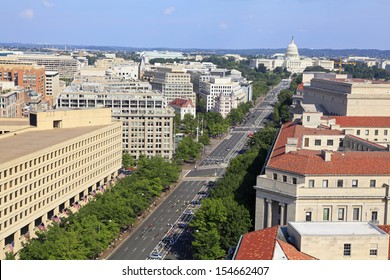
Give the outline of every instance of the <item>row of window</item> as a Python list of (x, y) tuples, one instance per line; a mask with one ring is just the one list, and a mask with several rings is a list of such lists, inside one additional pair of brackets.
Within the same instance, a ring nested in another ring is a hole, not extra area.
[[(370, 136), (370, 130), (366, 129), (365, 131), (364, 129), (364, 135), (368, 136), (369, 134)], [(377, 129), (374, 130), (374, 135), (377, 136), (379, 135), (379, 130)], [(361, 134), (361, 130), (359, 129), (356, 130), (356, 135), (360, 136)], [(388, 135), (388, 130), (386, 129), (384, 130), (383, 131), (383, 135), (386, 136)]]
[[(42, 201), (37, 201), (34, 205), (23, 211), (19, 212), (14, 216), (0, 224), (0, 230), (4, 229), (13, 224), (13, 222), (17, 222), (19, 217), (21, 219), (28, 216), (32, 214), (36, 211), (48, 205), (66, 195), (73, 190), (78, 189), (90, 180), (99, 176), (105, 172), (120, 164), (121, 160), (117, 160), (107, 164), (107, 160), (105, 165), (98, 165), (102, 167), (97, 170), (89, 175), (82, 178), (74, 182), (70, 182), (69, 186), (64, 188), (56, 193), (46, 197), (37, 197)], [(12, 204), (9, 208), (5, 208), (4, 210), (0, 210), (0, 218), (7, 215), (8, 211), (12, 214), (13, 206)], [(15, 211), (17, 208), (17, 202), (15, 205)], [(81, 176), (86, 173), (80, 173)], [(54, 205), (49, 205), (52, 207)]]
[[(335, 187), (339, 188), (343, 188), (345, 186), (344, 182), (346, 181), (342, 179), (338, 179), (336, 182)], [(353, 188), (357, 188), (359, 185), (359, 180), (355, 179), (354, 178), (351, 182), (351, 187)], [(322, 183), (321, 186), (324, 188), (328, 188), (329, 186), (329, 180), (325, 179), (321, 181), (323, 182)], [(315, 182), (316, 184), (316, 180), (309, 180), (308, 185), (309, 188), (313, 188), (316, 187)], [(371, 188), (375, 188), (376, 186), (376, 180), (370, 180), (369, 187)]]
[[(352, 244), (350, 243), (345, 243), (343, 247), (343, 256), (348, 257), (350, 257), (352, 253)], [(372, 256), (377, 256), (378, 252), (378, 244), (376, 243), (372, 243), (370, 244), (369, 255)]]
[[(341, 207), (337, 207), (337, 216), (336, 220), (339, 221), (344, 221), (351, 220), (351, 219), (347, 219), (347, 206), (339, 206)], [(353, 206), (352, 208), (352, 221), (361, 221), (362, 219), (362, 207), (360, 206)], [(329, 206), (327, 207), (323, 207), (322, 212), (322, 221), (332, 221), (332, 208), (333, 207)], [(378, 220), (378, 211), (371, 211), (371, 220), (369, 221), (375, 222), (379, 221)], [(305, 221), (309, 222), (312, 221), (312, 211), (306, 211), (305, 214)]]

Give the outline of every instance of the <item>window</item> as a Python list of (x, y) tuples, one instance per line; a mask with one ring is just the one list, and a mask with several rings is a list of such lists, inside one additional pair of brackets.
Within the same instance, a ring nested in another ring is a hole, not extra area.
[(378, 130), (375, 130), (374, 132), (374, 136), (375, 134), (377, 137), (378, 133)]
[(283, 182), (287, 182), (287, 177), (288, 176), (284, 175), (283, 175), (282, 179), (283, 177)]
[(277, 177), (277, 173), (273, 173), (273, 179), (276, 180), (277, 180), (278, 176)]
[(376, 180), (370, 180), (370, 188), (375, 188), (376, 186)]
[(384, 130), (384, 135), (387, 136), (388, 134), (388, 130)]
[(309, 180), (309, 188), (314, 188), (315, 181), (313, 180)]
[(297, 184), (297, 178), (293, 177), (292, 178), (292, 184)]
[(305, 117), (307, 118), (307, 122), (310, 122), (310, 116)]
[(377, 222), (378, 220), (378, 212), (376, 211), (372, 211), (371, 214), (371, 221), (373, 222)]
[(344, 244), (344, 250), (343, 255), (346, 256), (351, 256), (351, 244)]
[(309, 138), (305, 138), (304, 142), (304, 146), (307, 147), (309, 146)]
[(342, 188), (343, 186), (343, 180), (337, 180), (337, 186), (338, 188)]
[(357, 130), (356, 133), (358, 135), (360, 135), (360, 130)]
[(328, 180), (323, 180), (322, 183), (322, 187), (324, 188), (328, 188)]
[(330, 208), (323, 208), (323, 221), (329, 221), (330, 219)]
[(377, 256), (378, 246), (378, 244), (377, 243), (373, 243), (371, 244), (370, 245), (370, 250), (369, 255), (372, 256)]
[(312, 220), (312, 213), (313, 212), (309, 211), (308, 212), (307, 211), (305, 215), (306, 219), (304, 219), (308, 222)]
[(353, 221), (360, 221), (360, 208), (356, 207), (357, 208), (353, 208)]
[(365, 135), (369, 135), (369, 130), (365, 130)]
[(332, 139), (328, 139), (327, 142), (327, 146), (333, 146), (333, 142), (334, 143)]
[(315, 139), (315, 146), (321, 146), (321, 139)]
[(352, 180), (352, 187), (354, 188), (358, 187), (358, 180)]
[(344, 221), (345, 208), (339, 208), (338, 211), (338, 221)]

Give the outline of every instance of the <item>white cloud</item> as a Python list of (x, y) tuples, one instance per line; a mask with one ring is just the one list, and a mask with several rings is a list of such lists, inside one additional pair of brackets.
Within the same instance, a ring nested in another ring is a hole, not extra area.
[(45, 0), (42, 2), (44, 6), (49, 7), (49, 8), (54, 6), (54, 3), (52, 3), (46, 0)]
[(175, 11), (175, 7), (171, 6), (172, 7), (169, 7), (164, 10), (164, 14), (166, 15), (170, 15)]
[(20, 14), (21, 17), (25, 19), (32, 19), (34, 16), (34, 11), (31, 9), (25, 9), (27, 10), (23, 10)]
[(228, 26), (225, 22), (223, 22), (219, 24), (218, 27), (223, 30), (225, 30), (229, 27)]

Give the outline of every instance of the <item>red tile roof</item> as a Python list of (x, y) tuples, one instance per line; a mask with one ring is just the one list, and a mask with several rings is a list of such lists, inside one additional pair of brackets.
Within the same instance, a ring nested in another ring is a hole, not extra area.
[(191, 99), (189, 99), (191, 98), (187, 99), (178, 98), (174, 100), (169, 103), (169, 105), (179, 107), (185, 107), (189, 106), (191, 107), (195, 107)]
[(278, 226), (272, 227), (247, 233), (243, 235), (240, 243), (238, 251), (236, 255), (235, 260), (272, 260), (275, 248), (275, 244), (278, 230)]
[(297, 87), (297, 90), (302, 91), (304, 87), (303, 84), (304, 83), (300, 83)]
[(307, 150), (302, 149), (298, 151), (294, 152), (285, 153), (285, 145), (287, 142), (287, 138), (291, 137), (298, 138), (298, 147), (302, 146), (302, 135), (337, 135), (341, 133), (340, 131), (327, 129), (315, 129), (305, 128), (301, 125), (289, 122), (283, 125), (280, 131), (269, 160), (266, 167), (299, 174), (322, 175), (386, 175), (390, 174), (390, 152), (343, 152), (332, 152), (331, 161), (325, 162), (321, 156), (321, 151)]
[(341, 128), (342, 127), (368, 127), (366, 128), (373, 127), (373, 128), (380, 127), (386, 127), (390, 128), (390, 117), (381, 117), (375, 116), (365, 117), (353, 116), (355, 117), (347, 116), (336, 116), (334, 117), (329, 117), (336, 119), (336, 124), (339, 124)]
[[(390, 235), (390, 225), (378, 225), (379, 228), (384, 231), (388, 234)], [(389, 241), (389, 249), (388, 258), (390, 261), (390, 238)]]
[(292, 245), (286, 242), (281, 240), (277, 240), (277, 241), (285, 254), (288, 260), (316, 260), (316, 258), (306, 254), (299, 251)]
[(243, 235), (236, 255), (234, 260), (273, 260), (276, 243), (277, 241), (288, 260), (311, 260), (316, 259), (306, 254), (299, 251), (292, 245), (282, 240), (278, 239), (279, 226), (272, 227), (247, 233)]

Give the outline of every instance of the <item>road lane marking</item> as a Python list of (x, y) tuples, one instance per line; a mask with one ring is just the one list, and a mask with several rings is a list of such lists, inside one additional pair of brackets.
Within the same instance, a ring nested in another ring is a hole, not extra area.
[(133, 252), (138, 249), (136, 248), (134, 248)]
[(128, 249), (128, 247), (126, 247), (124, 251), (127, 251)]

